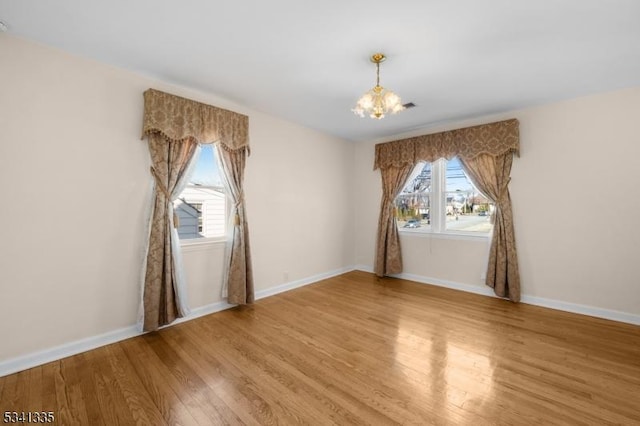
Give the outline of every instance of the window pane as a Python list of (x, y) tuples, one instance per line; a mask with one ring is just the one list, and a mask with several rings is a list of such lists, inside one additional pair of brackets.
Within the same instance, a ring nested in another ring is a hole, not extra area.
[(432, 175), (431, 163), (425, 163), (417, 166), (405, 187), (396, 199), (396, 215), (399, 228), (410, 231), (431, 230), (430, 206)]
[(226, 197), (217, 160), (217, 153), (211, 144), (201, 146), (200, 155), (196, 162), (190, 181), (174, 203), (174, 210), (179, 219), (178, 234), (181, 240), (209, 237), (223, 237), (226, 232)]
[(492, 231), (492, 226), (490, 218), (494, 208), (493, 204), (473, 185), (464, 172), (459, 159), (453, 158), (447, 162), (446, 173), (445, 209), (446, 219), (446, 230), (470, 232), (479, 232), (486, 233)]

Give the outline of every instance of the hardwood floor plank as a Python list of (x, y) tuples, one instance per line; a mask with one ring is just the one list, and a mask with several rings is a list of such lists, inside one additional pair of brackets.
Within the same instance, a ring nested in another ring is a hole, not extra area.
[[(55, 378), (57, 362), (52, 362), (37, 368), (42, 369), (42, 386), (40, 394), (42, 399), (42, 407), (44, 412), (54, 412), (55, 419), (59, 419), (58, 412), (59, 412), (57, 404), (56, 393), (56, 387)], [(37, 392), (37, 389), (32, 391)]]
[(3, 399), (2, 398), (3, 394), (3, 390), (7, 381), (1, 379), (0, 377), (0, 408), (2, 408), (2, 403)]
[(84, 353), (92, 371), (94, 380), (97, 398), (100, 407), (100, 411), (104, 419), (104, 423), (108, 425), (120, 424), (125, 425), (132, 424), (136, 424), (133, 414), (127, 408), (127, 404), (124, 396), (118, 384), (114, 373), (110, 366), (106, 346), (98, 349)]
[(2, 393), (0, 393), (0, 413), (4, 413), (6, 411), (13, 412), (22, 411), (21, 405), (24, 403), (19, 400), (18, 392), (19, 380), (21, 380), (21, 373), (17, 373), (1, 378), (2, 383)]
[(147, 393), (154, 404), (159, 410), (166, 423), (170, 424), (193, 425), (199, 424), (182, 402), (177, 394), (164, 378), (163, 370), (154, 369), (156, 360), (150, 358), (141, 347), (142, 345), (147, 346), (139, 339), (128, 339), (120, 344), (128, 359), (133, 369), (143, 385)]
[[(151, 389), (154, 389), (154, 394), (159, 395), (168, 396), (167, 400), (170, 401), (170, 412), (180, 417), (193, 419), (196, 424), (204, 425), (211, 421), (208, 411), (211, 407), (201, 407), (191, 393), (183, 390), (182, 385), (170, 371), (149, 345), (147, 339), (135, 339), (138, 340), (137, 350), (144, 364), (141, 368), (148, 371), (151, 375), (145, 381)], [(219, 421), (219, 416), (214, 412), (213, 416)], [(178, 400), (172, 400), (173, 394)], [(165, 407), (162, 411), (166, 413), (168, 411)]]
[[(349, 341), (342, 336), (323, 334), (327, 339), (320, 339), (307, 331), (321, 327), (322, 319), (316, 324), (298, 319), (303, 316), (294, 306), (287, 306), (287, 310), (292, 316), (285, 322), (287, 330), (280, 328), (280, 334), (286, 335), (286, 339), (281, 343), (296, 349), (292, 352), (301, 354), (301, 358), (297, 358), (298, 362), (303, 361), (302, 368), (305, 372), (314, 371), (316, 377), (326, 376), (332, 379), (332, 388), (346, 391), (350, 397), (364, 404), (380, 418), (388, 415), (392, 419), (401, 419), (401, 421), (417, 422), (426, 420), (436, 422), (441, 419), (429, 409), (428, 401), (416, 407), (408, 408), (407, 401), (413, 397), (410, 390), (406, 388), (393, 388), (397, 376), (396, 371), (388, 371), (385, 376), (372, 375), (369, 368), (385, 358), (377, 356), (378, 351), (362, 351), (350, 346)], [(345, 329), (342, 323), (332, 329), (336, 331)], [(455, 412), (451, 412), (447, 407), (447, 417), (454, 416)], [(359, 336), (351, 336), (355, 339)], [(408, 379), (413, 382), (414, 378)]]
[(66, 378), (62, 371), (62, 360), (53, 363), (53, 376), (55, 389), (56, 403), (56, 419), (63, 424), (78, 424), (76, 419), (74, 419), (73, 414), (69, 406), (69, 399), (67, 394), (71, 389), (71, 384), (66, 382)]
[(30, 373), (29, 369), (18, 373), (18, 378), (15, 389), (14, 400), (18, 407), (20, 407), (21, 411), (28, 411), (28, 402), (30, 391), (29, 392)]
[(265, 416), (275, 420), (274, 424), (281, 422), (287, 424), (311, 424), (305, 417), (316, 415), (316, 409), (310, 403), (294, 398), (283, 403), (283, 397), (291, 393), (287, 386), (279, 381), (278, 372), (272, 370), (260, 359), (256, 359), (244, 342), (223, 327), (211, 328), (206, 322), (202, 322), (198, 332), (198, 338), (209, 338), (220, 344), (207, 346), (208, 351), (223, 360), (224, 363), (239, 371), (246, 373), (245, 377), (246, 383), (254, 395), (259, 395), (268, 403), (261, 406)]
[(119, 345), (110, 345), (104, 348), (108, 350), (108, 358), (117, 381), (127, 404), (127, 408), (132, 414), (136, 424), (145, 424), (162, 425), (166, 423), (158, 409), (145, 391), (129, 361)]
[(640, 425), (640, 327), (467, 293), (356, 271), (258, 301), (252, 306), (227, 310), (5, 377), (0, 378), (0, 411), (55, 411), (57, 424), (124, 425), (203, 425), (222, 424), (271, 425), (281, 424), (340, 425), (354, 424), (480, 425)]
[(190, 367), (187, 363), (183, 362), (174, 349), (166, 344), (159, 333), (151, 333), (145, 336), (147, 341), (160, 360), (165, 364), (168, 370), (175, 378), (181, 389), (187, 390), (189, 394), (193, 396), (193, 404), (205, 410), (210, 424), (236, 424), (240, 423), (239, 418), (220, 399), (213, 390), (209, 388), (204, 382)]
[(85, 354), (80, 354), (77, 358), (77, 373), (80, 379), (80, 385), (86, 409), (87, 417), (89, 424), (98, 426), (102, 425), (106, 425), (101, 413), (100, 404), (93, 371), (90, 362)]
[(79, 357), (71, 357), (60, 360), (57, 364), (55, 370), (56, 397), (60, 410), (59, 414), (61, 423), (67, 425), (85, 425), (89, 423), (81, 387), (78, 377), (75, 370), (75, 364), (79, 361)]
[[(323, 375), (312, 370), (308, 364), (303, 371), (296, 365), (295, 360), (298, 356), (285, 345), (279, 345), (274, 338), (262, 338), (262, 336), (273, 336), (273, 330), (268, 330), (263, 334), (257, 329), (258, 333), (250, 334), (240, 328), (234, 327), (235, 320), (231, 318), (226, 320), (219, 316), (217, 319), (222, 321), (225, 328), (242, 338), (249, 347), (245, 352), (249, 354), (266, 354), (260, 362), (250, 358), (248, 362), (262, 364), (262, 369), (270, 374), (287, 389), (289, 395), (321, 403), (324, 408), (324, 416), (339, 424), (352, 424), (359, 420), (362, 424), (362, 417), (356, 418), (352, 413), (356, 406), (350, 406), (351, 410), (344, 408), (348, 403), (343, 399), (334, 397), (332, 393), (327, 391), (331, 383), (323, 379)], [(381, 421), (381, 415), (371, 416), (371, 420)], [(262, 320), (261, 326), (265, 326), (266, 321)]]
[(246, 385), (247, 381), (242, 373), (226, 366), (219, 360), (202, 349), (201, 337), (194, 342), (187, 338), (187, 333), (180, 329), (180, 332), (172, 333), (163, 333), (163, 337), (176, 351), (202, 379), (240, 418), (243, 423), (249, 425), (274, 424), (272, 419), (264, 416), (264, 410), (260, 409), (267, 404)]
[(25, 407), (25, 411), (36, 412), (48, 411), (49, 410), (44, 410), (42, 402), (43, 375), (43, 371), (42, 367), (36, 367), (28, 370), (29, 375), (28, 390), (28, 401)]

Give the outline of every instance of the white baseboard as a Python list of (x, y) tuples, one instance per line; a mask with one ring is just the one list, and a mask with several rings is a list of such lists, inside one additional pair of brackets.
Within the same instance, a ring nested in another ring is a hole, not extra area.
[(237, 306), (234, 304), (230, 304), (226, 302), (222, 301), (218, 301), (213, 303), (196, 308), (192, 309), (188, 316), (176, 319), (174, 322), (165, 326), (161, 327), (161, 329), (185, 322), (207, 315), (225, 310)]
[(121, 329), (67, 343), (62, 345), (25, 355), (15, 358), (0, 362), (0, 377), (31, 368), (83, 352), (133, 337), (141, 334), (137, 325), (132, 325)]
[[(522, 294), (521, 299), (522, 303), (563, 311), (596, 317), (636, 325), (640, 325), (640, 315), (584, 305), (550, 299)], [(493, 297), (497, 297), (491, 288), (486, 286), (479, 286), (460, 283), (412, 274), (404, 273), (392, 275), (395, 277), (420, 283), (448, 288)], [(373, 267), (366, 265), (356, 265), (354, 269), (373, 273)]]
[[(0, 377), (11, 374), (74, 355), (143, 334), (138, 325), (133, 325), (121, 329), (67, 343), (62, 345), (7, 360), (0, 361)], [(256, 300), (268, 297), (351, 271), (356, 268), (349, 266), (287, 283), (275, 287), (255, 292)], [(192, 309), (190, 314), (186, 317), (178, 319), (165, 327), (185, 322), (206, 315), (224, 310), (236, 306), (223, 301), (219, 301), (207, 305)]]
[(349, 266), (324, 273), (283, 284), (278, 286), (255, 292), (256, 301), (257, 300), (294, 289), (336, 276), (355, 270), (355, 266)]
[(637, 325), (640, 325), (640, 315), (595, 307), (567, 302), (543, 298), (534, 296), (522, 295), (521, 302), (529, 304), (568, 312), (586, 315), (615, 321)]

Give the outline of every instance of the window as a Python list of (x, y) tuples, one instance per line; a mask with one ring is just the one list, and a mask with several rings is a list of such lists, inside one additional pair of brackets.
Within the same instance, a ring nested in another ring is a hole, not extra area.
[(422, 163), (417, 165), (409, 179), (404, 189), (396, 199), (396, 216), (400, 227), (407, 229), (412, 229), (423, 228), (423, 230), (430, 230), (431, 226), (432, 169), (431, 163)]
[(178, 198), (174, 203), (174, 210), (179, 219), (178, 234), (181, 240), (194, 240), (207, 238), (214, 239), (222, 238), (226, 235), (227, 211), (226, 195), (222, 182), (222, 177), (218, 166), (217, 153), (212, 144), (202, 145), (189, 181)]
[(458, 158), (454, 158), (448, 161), (443, 158), (432, 163), (422, 163), (417, 165), (404, 188), (396, 199), (396, 211), (399, 229), (409, 232), (424, 232), (481, 235), (487, 235), (492, 229), (490, 218), (495, 206), (473, 185), (465, 173)]

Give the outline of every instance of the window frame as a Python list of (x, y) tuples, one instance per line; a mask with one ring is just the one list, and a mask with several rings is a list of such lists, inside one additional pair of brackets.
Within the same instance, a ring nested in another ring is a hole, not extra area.
[[(429, 216), (430, 222), (430, 228), (413, 228), (411, 229), (398, 226), (398, 230), (402, 236), (408, 235), (419, 237), (434, 237), (446, 239), (475, 240), (489, 240), (493, 233), (493, 229), (488, 232), (482, 232), (451, 230), (446, 228), (446, 173), (448, 159), (441, 158), (431, 163), (431, 179), (429, 196), (430, 202)], [(424, 166), (425, 162), (421, 162), (414, 167)], [(410, 181), (408, 180), (405, 185)]]
[[(223, 237), (208, 237), (188, 239), (180, 240), (180, 244), (181, 248), (196, 248), (202, 246), (212, 246), (220, 244), (226, 244), (227, 239), (224, 235)], [(193, 251), (192, 249), (187, 251)]]

